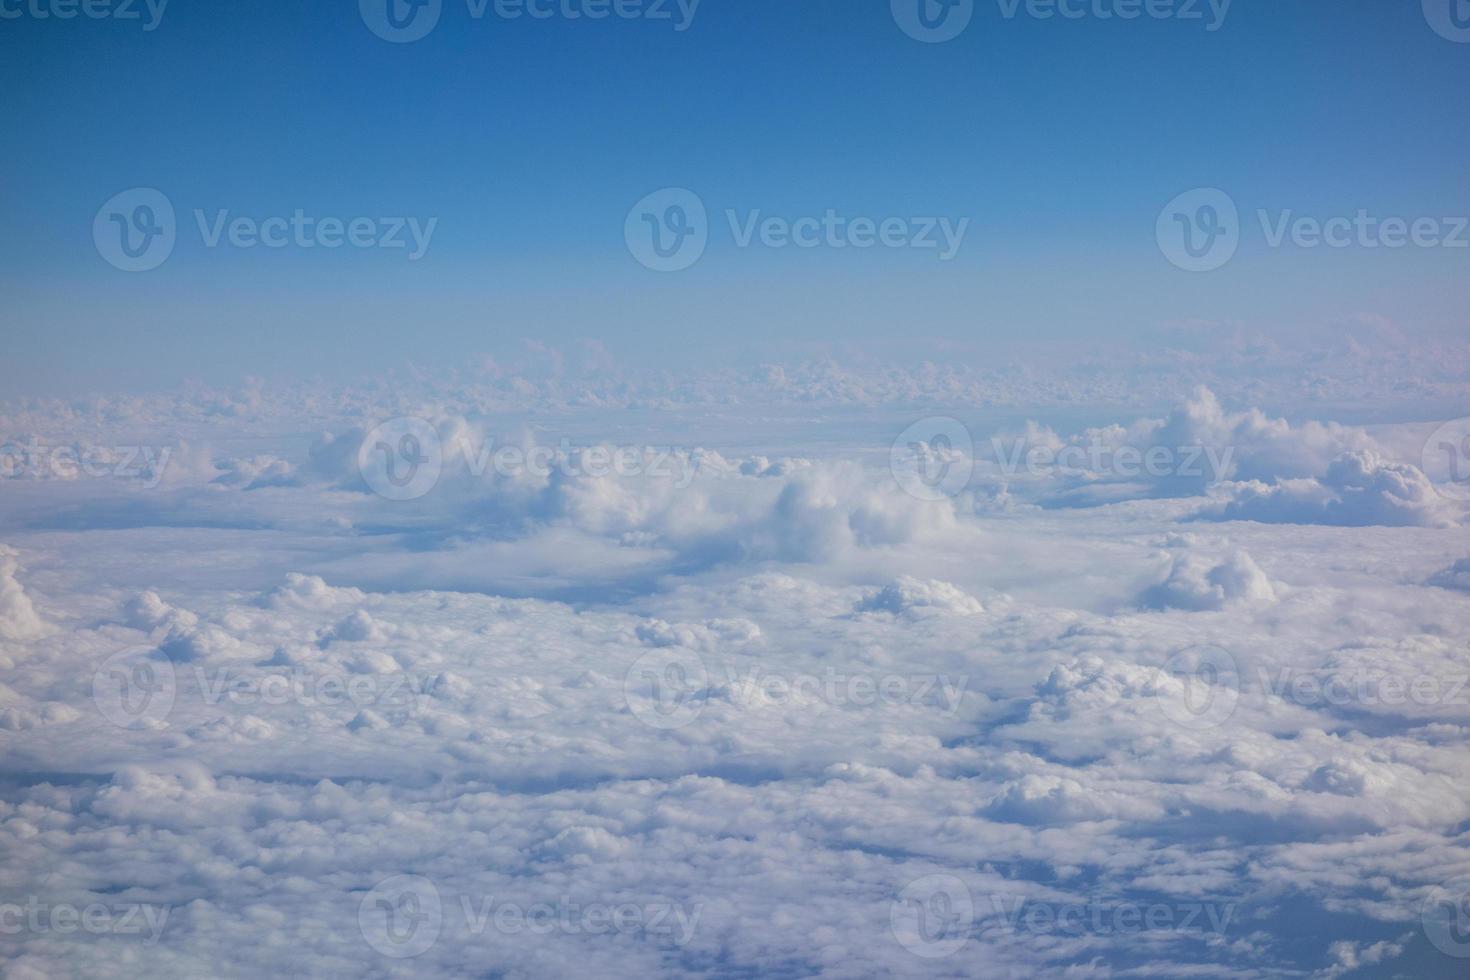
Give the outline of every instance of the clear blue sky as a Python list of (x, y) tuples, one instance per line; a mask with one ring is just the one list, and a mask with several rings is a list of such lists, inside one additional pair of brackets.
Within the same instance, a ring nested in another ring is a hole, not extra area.
[[(1388, 317), (1410, 331), (1463, 331), (1470, 302), (1470, 250), (1268, 250), (1252, 227), (1256, 207), (1315, 215), (1470, 215), (1470, 48), (1430, 31), (1418, 0), (1236, 0), (1218, 32), (1197, 21), (1004, 18), (998, 0), (978, 0), (970, 28), (949, 43), (921, 44), (898, 30), (886, 0), (704, 0), (686, 32), (665, 21), (472, 20), (464, 0), (445, 0), (438, 27), (417, 43), (390, 44), (367, 30), (355, 2), (281, 3), (172, 0), (156, 30), (116, 20), (0, 19), (0, 222), (0, 352), (7, 394), (160, 386), (188, 376), (229, 383), (245, 374), (360, 374), (404, 363), (451, 365), (532, 335), (555, 342), (599, 338), (617, 355), (674, 364), (678, 347), (749, 358), (782, 348), (903, 336), (979, 343), (1018, 335), (1125, 344), (1143, 328), (1182, 318), (1314, 326), (1365, 311)], [(969, 217), (964, 250), (947, 264), (931, 252), (735, 249), (723, 209), (786, 215)], [(205, 248), (192, 209), (240, 215), (438, 217), (429, 253), (412, 263), (399, 251)], [(1154, 240), (1154, 218), (1173, 195), (1200, 185), (1229, 190), (1248, 228), (1238, 256), (1218, 272), (1190, 275), (1165, 262)], [(662, 275), (639, 266), (624, 247), (623, 222), (634, 201), (667, 185), (694, 189), (711, 210), (710, 251), (690, 270)], [(162, 189), (179, 211), (179, 244), (161, 268), (132, 275), (110, 267), (92, 244), (92, 218), (111, 195), (136, 186)]]

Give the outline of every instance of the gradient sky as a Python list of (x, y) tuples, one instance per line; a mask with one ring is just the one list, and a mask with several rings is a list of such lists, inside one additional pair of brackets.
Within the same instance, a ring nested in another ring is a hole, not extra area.
[[(412, 362), (447, 367), (534, 337), (561, 344), (594, 337), (629, 362), (673, 366), (715, 353), (735, 361), (900, 337), (976, 345), (1024, 337), (1124, 346), (1163, 322), (1205, 319), (1289, 332), (1371, 312), (1414, 332), (1463, 332), (1470, 301), (1470, 249), (1267, 249), (1252, 216), (1256, 208), (1312, 215), (1449, 216), (1470, 214), (1470, 47), (1437, 36), (1417, 2), (1236, 0), (1218, 32), (1199, 21), (1004, 18), (998, 0), (979, 0), (969, 30), (947, 44), (921, 44), (898, 30), (886, 0), (704, 0), (687, 32), (664, 21), (473, 20), (463, 0), (446, 0), (437, 28), (417, 43), (390, 44), (367, 30), (356, 3), (171, 2), (156, 30), (117, 20), (0, 19), (0, 129), (7, 137), (0, 161), (0, 354), (6, 395), (149, 388), (192, 378), (231, 383), (244, 376), (360, 375)], [(947, 264), (928, 251), (734, 249), (723, 209), (786, 215), (969, 217), (964, 250)], [(439, 218), (428, 255), (409, 263), (401, 251), (204, 248), (191, 211), (239, 214)], [(1202, 185), (1227, 189), (1247, 219), (1240, 254), (1220, 271), (1195, 275), (1171, 267), (1154, 242), (1155, 217), (1175, 194)], [(636, 263), (623, 244), (623, 222), (634, 201), (668, 185), (694, 189), (709, 207), (714, 231), (708, 254), (686, 272), (659, 275)], [(163, 190), (179, 212), (179, 245), (163, 267), (135, 275), (112, 269), (92, 246), (92, 217), (110, 196), (138, 185)]]

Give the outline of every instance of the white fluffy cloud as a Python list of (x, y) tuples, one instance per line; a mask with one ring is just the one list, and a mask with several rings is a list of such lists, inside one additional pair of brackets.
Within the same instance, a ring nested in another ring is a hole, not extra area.
[(38, 613), (17, 577), (19, 570), (19, 557), (15, 549), (0, 545), (0, 638), (17, 641), (34, 639), (46, 633), (46, 625)]
[[(193, 420), (189, 445), (230, 447), (148, 489), (135, 480), (8, 481), (0, 514), (0, 686), (0, 835), (8, 900), (106, 913), (108, 929), (62, 931), (45, 911), (0, 941), (15, 976), (232, 974), (597, 976), (1250, 976), (1455, 975), (1419, 918), (1470, 866), (1470, 706), (1463, 542), (1428, 525), (1456, 514), (1375, 432), (1232, 411), (1200, 392), (1163, 417), (1061, 437), (1033, 426), (1030, 439), (1066, 445), (1234, 448), (1225, 485), (1103, 474), (1006, 482), (982, 470), (980, 492), (929, 502), (904, 494), (886, 468), (888, 442), (908, 419), (839, 420), (843, 439), (818, 438), (814, 411), (788, 422), (733, 412), (690, 422), (671, 477), (590, 472), (587, 447), (676, 441), (610, 427), (607, 412), (560, 414), (535, 432), (428, 397), (381, 392), (321, 438), (262, 434), (251, 427), (274, 403)], [(543, 475), (448, 465), (433, 491), (404, 502), (375, 495), (356, 471), (357, 442), (386, 412), (424, 413), (442, 436), (553, 447), (559, 465)], [(837, 393), (856, 381), (831, 374), (769, 383)], [(383, 924), (433, 941), (401, 960)], [(1200, 650), (1215, 651), (1223, 671), (1192, 674)]]
[(1258, 481), (1235, 484), (1228, 488), (1228, 501), (1218, 513), (1223, 520), (1251, 520), (1270, 523), (1328, 524), (1344, 526), (1374, 525), (1448, 527), (1457, 524), (1463, 510), (1452, 501), (1441, 496), (1424, 474), (1412, 464), (1390, 462), (1372, 450), (1350, 452), (1334, 460), (1321, 477), (1285, 480), (1269, 485)]
[(1222, 562), (1215, 564), (1200, 556), (1186, 553), (1172, 557), (1168, 574), (1164, 581), (1148, 589), (1143, 595), (1143, 604), (1154, 608), (1175, 608), (1197, 610), (1219, 610), (1232, 603), (1265, 604), (1276, 600), (1276, 591), (1271, 581), (1246, 552), (1238, 551)]

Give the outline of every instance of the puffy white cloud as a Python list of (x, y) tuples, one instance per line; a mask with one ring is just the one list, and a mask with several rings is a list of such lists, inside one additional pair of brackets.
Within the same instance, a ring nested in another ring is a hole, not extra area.
[[(1467, 604), (1456, 591), (1464, 543), (1406, 520), (1351, 527), (1339, 514), (1391, 515), (1418, 507), (1413, 475), (1372, 448), (1401, 442), (1400, 434), (1285, 422), (1194, 395), (1167, 417), (1094, 430), (1111, 445), (1235, 447), (1229, 488), (1311, 481), (1341, 501), (1301, 524), (1188, 523), (1203, 503), (1169, 480), (1108, 480), (1101, 507), (1054, 509), (1056, 483), (926, 503), (903, 494), (886, 468), (887, 441), (907, 420), (818, 417), (619, 418), (620, 430), (676, 423), (697, 435), (672, 478), (594, 472), (578, 454), (609, 439), (607, 412), (557, 415), (570, 443), (476, 414), (510, 392), (501, 375), (480, 391), (376, 391), (311, 410), (271, 397), (112, 406), (119, 418), (187, 422), (190, 445), (251, 445), (261, 455), (190, 469), (152, 489), (116, 481), (8, 482), (0, 516), (27, 563), (0, 560), (0, 608), (29, 610), (31, 626), (0, 643), (0, 731), (6, 747), (0, 829), (9, 890), (76, 907), (130, 903), (161, 911), (136, 934), (97, 935), (28, 928), (6, 939), (7, 966), (19, 975), (201, 974), (422, 975), (920, 975), (1073, 976), (1306, 975), (1418, 966), (1420, 910), (1443, 884), (1470, 872)], [(434, 419), (439, 433), (555, 446), (566, 471), (503, 473), (455, 462), (422, 499), (387, 501), (359, 482), (355, 444), (378, 418), (412, 412)], [(407, 876), (427, 881), (438, 901), (438, 938), (410, 960), (375, 949), (361, 914), (414, 908), (374, 889)], [(882, 401), (897, 391), (954, 390), (941, 370), (918, 382), (830, 370), (760, 380), (794, 396)], [(963, 927), (953, 956), (926, 957), (920, 911)], [(1235, 667), (1214, 677), (1181, 673), (1181, 650), (1220, 649)], [(1190, 917), (1190, 928), (1117, 930), (1120, 908)], [(524, 399), (618, 395), (562, 386), (554, 373), (528, 384)], [(627, 929), (587, 928), (592, 908), (622, 910)], [(277, 432), (336, 431), (316, 444), (260, 436), (255, 425)], [(525, 927), (532, 908), (554, 927)]]
[(1285, 480), (1269, 485), (1257, 481), (1230, 485), (1226, 504), (1216, 512), (1221, 520), (1250, 520), (1268, 523), (1328, 524), (1354, 527), (1372, 525), (1446, 527), (1459, 523), (1462, 508), (1440, 495), (1424, 474), (1412, 464), (1390, 462), (1373, 450), (1349, 452), (1333, 460), (1323, 477)]
[(863, 599), (856, 608), (861, 612), (887, 612), (895, 615), (931, 610), (970, 615), (983, 612), (982, 602), (950, 583), (936, 580), (923, 581), (905, 575)]
[(1276, 601), (1276, 591), (1271, 581), (1250, 556), (1243, 551), (1237, 551), (1224, 561), (1216, 564), (1197, 554), (1185, 553), (1172, 557), (1166, 579), (1143, 593), (1142, 601), (1145, 606), (1158, 609), (1175, 608), (1190, 610), (1219, 610), (1232, 603), (1261, 604)]
[(47, 625), (40, 616), (17, 576), (20, 570), (19, 553), (14, 549), (0, 544), (0, 638), (18, 641), (34, 639), (47, 633)]

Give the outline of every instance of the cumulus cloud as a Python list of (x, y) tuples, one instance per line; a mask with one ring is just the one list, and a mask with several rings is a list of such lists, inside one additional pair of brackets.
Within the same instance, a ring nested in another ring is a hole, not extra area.
[(932, 610), (967, 615), (983, 612), (982, 602), (950, 583), (936, 580), (919, 580), (905, 575), (865, 598), (856, 607), (858, 612), (886, 612), (894, 615)]
[(18, 551), (0, 544), (0, 638), (18, 641), (35, 639), (47, 632), (47, 627), (18, 578), (20, 568)]
[(1276, 589), (1264, 572), (1246, 552), (1238, 551), (1222, 562), (1216, 564), (1198, 554), (1186, 553), (1172, 557), (1167, 578), (1146, 590), (1142, 597), (1143, 606), (1156, 609), (1218, 610), (1235, 603), (1260, 605), (1276, 601)]
[(1212, 512), (1222, 520), (1249, 520), (1268, 523), (1324, 524), (1355, 527), (1372, 525), (1446, 527), (1459, 523), (1460, 510), (1453, 502), (1440, 496), (1426, 476), (1414, 465), (1389, 461), (1373, 450), (1349, 452), (1335, 459), (1322, 477), (1285, 480), (1270, 485), (1256, 481), (1229, 485), (1224, 506)]
[(1315, 476), (1325, 471), (1332, 459), (1346, 452), (1374, 448), (1376, 442), (1363, 430), (1330, 422), (1308, 421), (1294, 425), (1285, 419), (1271, 418), (1257, 408), (1229, 413), (1212, 390), (1201, 386), (1162, 418), (1141, 418), (1129, 423), (1090, 428), (1066, 437), (1032, 421), (1017, 433), (1001, 433), (990, 440), (991, 454), (1002, 475), (1026, 483), (1040, 477), (1039, 492), (1051, 505), (1084, 506), (1148, 496), (1171, 497), (1196, 496), (1219, 482), (1286, 479)]
[[(903, 492), (887, 469), (888, 438), (908, 422), (885, 415), (868, 428), (810, 410), (832, 401), (875, 405), (911, 392), (979, 393), (938, 369), (919, 378), (815, 369), (754, 379), (804, 407), (793, 415), (619, 418), (619, 430), (664, 424), (692, 434), (666, 476), (599, 472), (583, 452), (610, 444), (607, 406), (642, 397), (567, 382), (575, 368), (551, 358), (535, 380), (497, 366), (481, 388), (371, 390), (316, 407), (263, 395), (107, 404), (103, 416), (187, 422), (217, 446), (252, 445), (254, 454), (187, 468), (150, 490), (114, 481), (11, 481), (0, 514), (35, 574), (0, 551), (0, 730), (6, 743), (0, 834), (11, 889), (55, 904), (153, 907), (156, 931), (96, 937), (29, 928), (5, 938), (7, 963), (18, 975), (263, 973), (546, 976), (813, 975), (1041, 976), (1307, 975), (1395, 968), (1425, 948), (1416, 919), (1437, 888), (1470, 870), (1466, 606), (1458, 588), (1464, 547), (1402, 519), (1368, 530), (1341, 517), (1430, 514), (1411, 471), (1387, 455), (1402, 433), (1274, 419), (1196, 392), (1165, 416), (1065, 437), (1033, 425), (1027, 438), (1057, 450), (1089, 442), (1147, 450), (1186, 441), (1230, 455), (1220, 508), (1241, 488), (1313, 485), (1333, 500), (1307, 509), (1310, 526), (1190, 523), (1207, 483), (1100, 473), (991, 488), (995, 494), (922, 502)], [(441, 436), (552, 448), (549, 472), (505, 472), (456, 459), (421, 499), (386, 500), (360, 479), (355, 454), (376, 419), (418, 412)], [(417, 957), (401, 962), (374, 946), (364, 914), (434, 909), (439, 934)], [(485, 407), (597, 396), (597, 410), (557, 414), (569, 442), (484, 414)], [(1189, 918), (1190, 928), (1118, 930), (1120, 908)], [(1218, 648), (1235, 669), (1191, 676), (1181, 653)], [(586, 909), (619, 908), (627, 929), (587, 929)], [(505, 926), (531, 908), (550, 910), (551, 931)], [(948, 924), (962, 927), (951, 956), (928, 955)], [(1096, 508), (1052, 506), (1090, 484)], [(405, 878), (430, 890), (394, 893)]]

